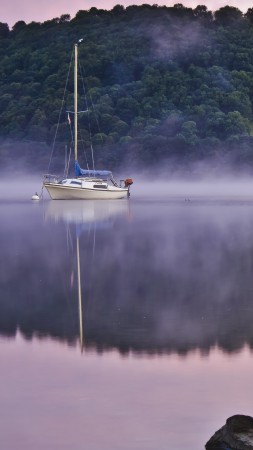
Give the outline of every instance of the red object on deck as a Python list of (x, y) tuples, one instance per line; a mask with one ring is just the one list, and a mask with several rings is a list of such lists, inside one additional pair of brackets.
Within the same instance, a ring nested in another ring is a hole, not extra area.
[(125, 187), (128, 187), (133, 184), (133, 180), (131, 178), (127, 178), (125, 181)]

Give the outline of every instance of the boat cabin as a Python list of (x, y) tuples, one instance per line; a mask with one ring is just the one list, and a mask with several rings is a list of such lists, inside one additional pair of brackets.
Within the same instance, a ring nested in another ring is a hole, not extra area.
[(60, 184), (71, 187), (76, 187), (92, 189), (108, 189), (108, 183), (104, 180), (100, 179), (86, 178), (79, 178), (77, 179), (64, 179), (59, 182), (59, 184)]

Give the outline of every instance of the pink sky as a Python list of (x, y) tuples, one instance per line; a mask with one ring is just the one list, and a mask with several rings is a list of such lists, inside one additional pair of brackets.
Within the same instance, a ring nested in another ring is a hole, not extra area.
[(52, 18), (57, 17), (68, 12), (73, 18), (78, 10), (83, 9), (88, 9), (94, 6), (104, 9), (110, 9), (116, 4), (122, 4), (126, 6), (130, 4), (135, 4), (139, 5), (146, 3), (172, 6), (176, 3), (182, 3), (186, 6), (196, 7), (199, 4), (204, 4), (211, 10), (216, 10), (223, 6), (228, 5), (238, 7), (241, 11), (245, 11), (249, 8), (253, 6), (252, 0), (244, 0), (240, 2), (237, 0), (232, 1), (218, 0), (174, 0), (170, 1), (162, 0), (134, 0), (136, 1), (126, 0), (119, 1), (115, 0), (109, 0), (105, 2), (104, 0), (53, 0), (8, 0), (2, 2), (0, 13), (0, 22), (8, 23), (11, 28), (17, 21), (22, 20), (28, 23), (32, 21), (42, 22)]

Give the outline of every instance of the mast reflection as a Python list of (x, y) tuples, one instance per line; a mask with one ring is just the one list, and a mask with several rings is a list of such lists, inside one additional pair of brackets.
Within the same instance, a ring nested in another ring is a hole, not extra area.
[(87, 231), (93, 230), (93, 240), (92, 259), (94, 261), (96, 237), (96, 231), (100, 229), (104, 230), (106, 229), (113, 228), (116, 220), (124, 219), (129, 221), (130, 215), (130, 204), (129, 200), (119, 202), (111, 200), (106, 202), (102, 201), (85, 201), (83, 202), (70, 200), (72, 201), (58, 201), (50, 202), (47, 206), (45, 213), (46, 220), (53, 220), (55, 223), (62, 222), (67, 225), (67, 236), (69, 236), (69, 229), (71, 225), (75, 225), (76, 255), (77, 278), (78, 298), (79, 326), (79, 338), (81, 353), (84, 349), (84, 322), (83, 315), (82, 280), (84, 277), (81, 272), (80, 251), (80, 236)]

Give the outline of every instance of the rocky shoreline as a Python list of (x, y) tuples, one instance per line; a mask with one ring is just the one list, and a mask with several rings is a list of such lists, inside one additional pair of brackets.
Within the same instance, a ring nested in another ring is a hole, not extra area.
[(206, 444), (205, 447), (206, 450), (253, 450), (253, 419), (251, 416), (241, 415), (234, 415), (226, 420), (226, 424), (215, 433)]

